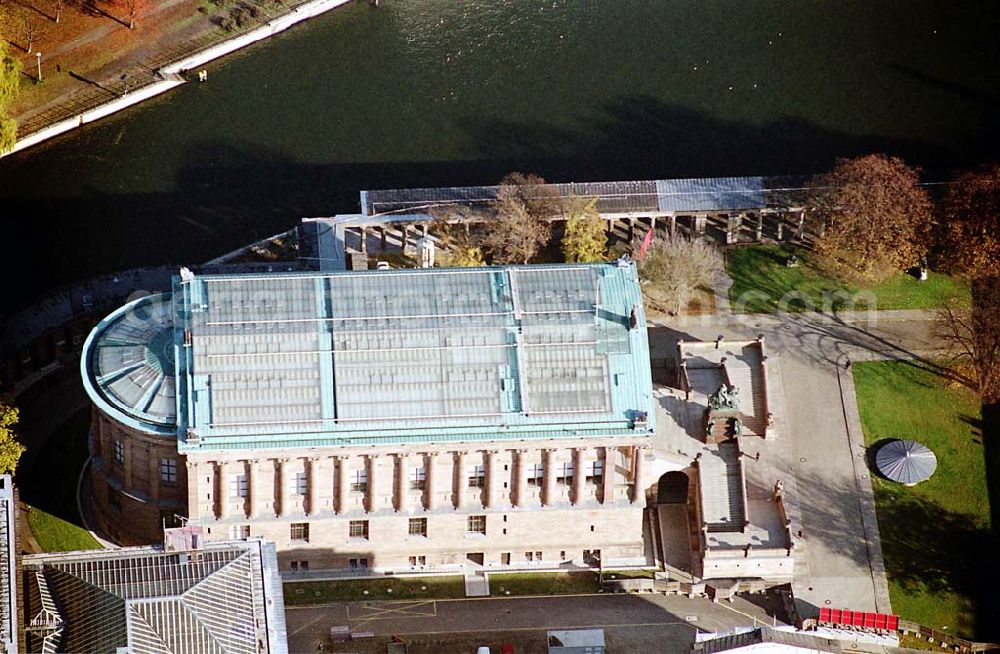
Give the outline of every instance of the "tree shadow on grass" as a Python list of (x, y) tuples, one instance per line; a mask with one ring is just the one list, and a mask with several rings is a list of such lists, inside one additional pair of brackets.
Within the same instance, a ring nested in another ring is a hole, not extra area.
[(984, 452), (991, 521), (991, 528), (985, 535), (980, 545), (981, 551), (991, 556), (991, 560), (977, 573), (982, 589), (979, 595), (977, 606), (977, 623), (980, 627), (980, 637), (995, 642), (1000, 642), (1000, 599), (996, 590), (1000, 585), (1000, 566), (996, 561), (996, 554), (1000, 549), (1000, 539), (997, 534), (1000, 527), (1000, 402), (983, 406), (981, 428)]
[(75, 414), (51, 434), (27, 471), (18, 474), (18, 482), (22, 499), (29, 504), (77, 526), (83, 526), (77, 503), (77, 485), (83, 466), (89, 455), (87, 437), (90, 421), (90, 411), (85, 409)]

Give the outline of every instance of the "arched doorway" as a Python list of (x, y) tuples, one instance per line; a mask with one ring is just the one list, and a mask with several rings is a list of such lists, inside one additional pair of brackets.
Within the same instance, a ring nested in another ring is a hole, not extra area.
[(657, 489), (657, 504), (671, 504), (686, 503), (688, 498), (689, 478), (687, 474), (681, 471), (672, 471), (666, 473), (659, 478)]

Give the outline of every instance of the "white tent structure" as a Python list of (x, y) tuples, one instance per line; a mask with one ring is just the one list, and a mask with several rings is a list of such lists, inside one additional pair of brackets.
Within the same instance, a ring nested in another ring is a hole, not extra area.
[(932, 476), (937, 466), (936, 456), (929, 448), (913, 440), (894, 440), (881, 447), (876, 454), (875, 461), (878, 471), (888, 479), (908, 486), (912, 486), (926, 480)]

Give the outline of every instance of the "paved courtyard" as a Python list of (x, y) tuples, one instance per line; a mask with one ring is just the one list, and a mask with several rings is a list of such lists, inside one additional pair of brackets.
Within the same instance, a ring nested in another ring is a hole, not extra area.
[[(550, 629), (604, 627), (609, 642), (619, 654), (687, 654), (697, 631), (725, 630), (757, 621), (771, 625), (772, 621), (762, 608), (742, 599), (715, 604), (710, 601), (676, 596), (630, 595), (603, 595), (396, 602), (340, 603), (319, 607), (287, 608), (286, 613), (290, 652), (316, 652), (331, 626), (348, 625), (354, 630), (372, 631), (382, 642), (386, 636), (397, 635), (413, 645), (411, 653), (473, 654), (477, 645), (492, 646), (496, 652), (504, 641), (517, 645), (519, 653), (544, 652), (545, 631)], [(350, 643), (336, 645), (326, 644), (326, 651), (366, 651), (363, 644)]]
[[(672, 365), (676, 340), (714, 340), (721, 335), (727, 340), (749, 340), (763, 333), (767, 344), (772, 391), (784, 400), (776, 403), (786, 415), (777, 415), (777, 438), (761, 446), (761, 462), (770, 468), (764, 476), (782, 479), (790, 496), (794, 494), (801, 516), (802, 532), (796, 554), (795, 595), (805, 616), (824, 606), (847, 607), (857, 610), (890, 612), (870, 485), (863, 459), (863, 439), (847, 362), (885, 358), (910, 358), (934, 353), (933, 324), (928, 314), (920, 312), (883, 312), (869, 320), (867, 315), (837, 317), (826, 314), (746, 315), (721, 315), (682, 320), (660, 319), (658, 328), (651, 328), (652, 358), (663, 357)], [(753, 439), (748, 439), (747, 448), (753, 448)]]

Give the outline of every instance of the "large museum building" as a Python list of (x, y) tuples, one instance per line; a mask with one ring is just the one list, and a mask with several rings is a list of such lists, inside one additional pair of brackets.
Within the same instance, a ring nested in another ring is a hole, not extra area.
[(197, 276), (185, 270), (174, 281), (172, 293), (142, 298), (123, 306), (100, 323), (87, 339), (81, 365), (85, 387), (93, 402), (91, 484), (97, 527), (122, 544), (154, 543), (178, 520), (203, 527), (208, 539), (262, 537), (275, 541), (283, 569), (372, 568), (380, 570), (445, 569), (472, 563), (498, 569), (566, 563), (644, 564), (643, 519), (654, 425), (648, 344), (639, 282), (633, 263)]

